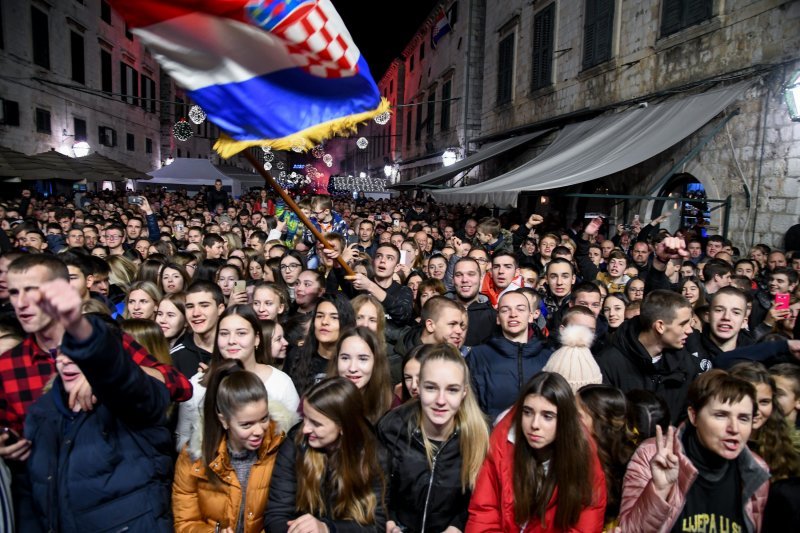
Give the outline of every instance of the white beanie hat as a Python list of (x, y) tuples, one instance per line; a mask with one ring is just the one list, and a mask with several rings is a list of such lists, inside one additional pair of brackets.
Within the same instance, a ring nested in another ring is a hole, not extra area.
[(583, 386), (589, 384), (602, 384), (602, 373), (589, 349), (595, 337), (589, 328), (581, 325), (571, 325), (563, 328), (560, 333), (560, 340), (562, 347), (552, 354), (543, 370), (559, 374), (567, 380), (574, 393)]

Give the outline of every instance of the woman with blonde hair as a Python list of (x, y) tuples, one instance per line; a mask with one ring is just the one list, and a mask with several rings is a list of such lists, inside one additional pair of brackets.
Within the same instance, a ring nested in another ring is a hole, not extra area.
[(130, 318), (122, 321), (121, 326), (122, 330), (126, 332), (160, 362), (160, 363), (170, 365), (172, 364), (169, 352), (169, 344), (160, 327), (152, 320), (136, 318)]
[(379, 300), (370, 294), (362, 294), (353, 298), (351, 301), (356, 317), (356, 326), (365, 327), (373, 331), (379, 339), (384, 339), (385, 328), (386, 324), (386, 316), (383, 306)]
[(228, 254), (234, 250), (240, 250), (243, 246), (242, 238), (234, 232), (230, 231), (222, 234), (222, 237), (225, 241), (225, 246)]
[(489, 445), (488, 425), (478, 406), (470, 386), (469, 370), (459, 351), (450, 344), (432, 345), (422, 360), (420, 372), (420, 396), (389, 412), (379, 423), (378, 434), (389, 455), (389, 513), (388, 532), (463, 531), (467, 522), (467, 508)]
[(265, 516), (265, 530), (275, 533), (309, 531), (363, 531), (384, 532), (386, 522), (384, 478), (385, 465), (380, 463), (381, 448), (372, 427), (364, 416), (363, 396), (355, 385), (344, 377), (326, 378), (310, 388), (302, 401), (304, 421), (292, 430), (279, 451), (269, 491), (269, 499)]
[(122, 317), (126, 319), (131, 318), (149, 320), (155, 320), (158, 306), (163, 296), (156, 284), (150, 281), (136, 281), (130, 285), (125, 302), (125, 310)]
[(130, 260), (120, 255), (111, 255), (106, 260), (110, 268), (109, 280), (110, 284), (114, 285), (123, 291), (127, 291), (130, 285), (136, 277), (137, 269), (136, 265)]

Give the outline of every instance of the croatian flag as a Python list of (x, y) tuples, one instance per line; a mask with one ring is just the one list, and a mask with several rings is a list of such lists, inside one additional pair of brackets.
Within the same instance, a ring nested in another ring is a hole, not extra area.
[(269, 145), (278, 150), (301, 146), (307, 149), (334, 135), (353, 132), (357, 125), (389, 110), (388, 102), (382, 98), (367, 65), (330, 0), (110, 0), (114, 7), (169, 74), (226, 134), (214, 147), (225, 158), (252, 146)]
[(436, 16), (432, 25), (431, 32), (431, 45), (433, 49), (435, 49), (440, 39), (452, 30), (449, 21), (443, 7), (440, 7), (439, 13)]

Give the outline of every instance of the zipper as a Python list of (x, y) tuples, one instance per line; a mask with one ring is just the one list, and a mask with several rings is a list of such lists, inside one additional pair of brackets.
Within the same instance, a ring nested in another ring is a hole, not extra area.
[(421, 527), (420, 531), (424, 532), (427, 518), (428, 506), (433, 484), (438, 456), (452, 439), (455, 434), (455, 431), (442, 445), (437, 451), (433, 457), (432, 462), (431, 474), (430, 477), (425, 502)]
[(518, 378), (518, 391), (521, 391), (523, 386), (523, 375), (522, 352), (523, 346), (521, 343), (517, 343), (518, 345), (517, 356)]

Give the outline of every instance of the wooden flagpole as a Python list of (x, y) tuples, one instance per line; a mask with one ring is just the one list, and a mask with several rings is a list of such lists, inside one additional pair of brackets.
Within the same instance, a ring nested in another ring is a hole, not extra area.
[[(333, 250), (333, 246), (326, 240), (322, 234), (275, 179), (271, 175), (256, 159), (248, 149), (242, 152), (249, 162), (264, 179), (268, 186), (274, 190), (284, 201), (291, 210), (298, 216), (301, 221), (312, 233), (317, 240), (323, 244), (325, 248)], [(345, 271), (347, 276), (355, 276), (355, 273), (340, 254), (337, 258), (338, 262)]]

